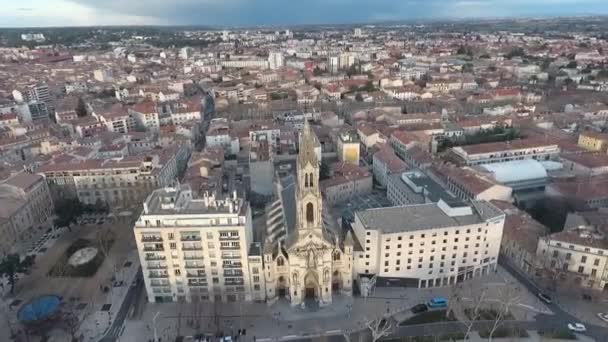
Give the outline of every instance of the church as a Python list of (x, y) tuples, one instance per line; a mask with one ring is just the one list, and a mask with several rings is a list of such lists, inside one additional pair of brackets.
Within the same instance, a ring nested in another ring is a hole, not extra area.
[[(331, 304), (334, 295), (338, 294), (351, 296), (353, 285), (353, 239), (350, 233), (343, 235), (340, 228), (333, 228), (332, 220), (324, 210), (322, 196), (319, 186), (320, 154), (316, 150), (319, 144), (317, 138), (307, 122), (299, 138), (299, 154), (297, 158), (297, 171), (294, 179), (279, 181), (276, 200), (267, 207), (267, 233), (264, 245), (264, 273), (267, 303), (271, 304), (282, 298), (290, 302), (293, 306), (309, 304), (322, 307)], [(290, 223), (290, 216), (296, 217)]]

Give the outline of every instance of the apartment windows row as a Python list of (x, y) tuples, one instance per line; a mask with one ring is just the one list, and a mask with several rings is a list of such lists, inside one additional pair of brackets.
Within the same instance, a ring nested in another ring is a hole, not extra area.
[[(408, 250), (407, 255), (421, 254), (425, 254), (426, 251), (424, 249), (420, 249), (417, 254), (414, 250)], [(437, 252), (437, 248), (432, 248), (428, 250), (431, 254)], [(403, 255), (402, 251), (397, 251), (395, 255), (397, 258)], [(469, 250), (470, 245), (466, 244), (461, 247), (465, 250)], [(442, 252), (447, 252), (448, 248), (447, 246), (442, 246), (441, 249)], [(389, 253), (385, 253), (384, 256), (386, 258), (391, 258), (393, 254)], [(480, 248), (481, 244), (479, 243), (475, 243), (472, 248)], [(456, 245), (452, 245), (452, 250), (458, 250), (460, 246)], [(371, 257), (370, 254), (365, 254), (365, 258), (369, 259)], [(489, 248), (489, 243), (485, 243), (485, 248)], [(366, 251), (370, 251), (369, 247), (366, 247)], [(360, 254), (359, 258), (363, 258), (363, 254)], [(386, 248), (386, 250), (391, 250), (390, 248)]]
[[(437, 232), (431, 233), (422, 233), (418, 235), (412, 234), (407, 235), (409, 240), (420, 239), (424, 239), (428, 237), (446, 236), (453, 235), (460, 235), (461, 233), (466, 234), (470, 234), (473, 232), (477, 231), (477, 233), (482, 233), (482, 231), (487, 235), (487, 229), (484, 230), (481, 226), (476, 229), (472, 228), (464, 229), (458, 229), (453, 231), (453, 234), (450, 234), (451, 230), (444, 230), (442, 234)], [(405, 239), (406, 235), (400, 235), (396, 237), (388, 236), (384, 238), (385, 242), (390, 242), (395, 240), (400, 241)], [(371, 236), (372, 231), (367, 231), (366, 234), (367, 236)], [(369, 239), (365, 242), (369, 243), (371, 242)], [(486, 226), (489, 226), (489, 223), (486, 223)]]

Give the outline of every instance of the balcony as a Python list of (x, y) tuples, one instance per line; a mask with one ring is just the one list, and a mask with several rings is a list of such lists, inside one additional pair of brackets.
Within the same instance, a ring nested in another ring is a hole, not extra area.
[(162, 265), (154, 264), (150, 265), (150, 264), (145, 267), (148, 269), (166, 269), (167, 267), (167, 265)]
[(227, 281), (226, 280), (225, 285), (230, 286), (239, 286), (244, 285), (244, 281), (242, 280), (240, 281)]
[(202, 283), (198, 282), (200, 283), (188, 283), (188, 286), (193, 287), (206, 287), (209, 285), (205, 282), (206, 283)]
[(222, 258), (225, 259), (241, 259), (241, 256), (238, 254), (222, 254)]
[(146, 261), (155, 260), (166, 260), (166, 256), (158, 255), (146, 255), (145, 259)]
[(183, 241), (201, 241), (201, 236), (193, 235), (189, 235), (187, 236), (181, 236), (180, 240)]
[(202, 256), (196, 255), (190, 255), (188, 256), (184, 256), (183, 259), (186, 260), (202, 260), (205, 258), (201, 255)]
[(204, 265), (202, 264), (187, 264), (186, 263), (185, 268), (190, 269), (203, 269), (204, 267)]
[(186, 251), (190, 251), (203, 250), (203, 247), (201, 246), (188, 246), (184, 245), (183, 247), (182, 245), (182, 250)]
[(143, 236), (141, 239), (142, 242), (161, 242), (164, 240), (159, 236)]
[(160, 246), (155, 246), (157, 247), (145, 247), (144, 246), (143, 251), (164, 251), (164, 247)]
[(149, 278), (153, 279), (156, 278), (168, 278), (169, 276), (168, 274), (164, 274), (150, 273), (148, 277)]
[(206, 274), (204, 273), (187, 273), (186, 276), (188, 278), (206, 278)]
[(237, 236), (221, 236), (220, 234), (219, 239), (220, 241), (225, 240), (240, 240), (240, 236), (236, 235)]
[(235, 272), (237, 271), (232, 270), (231, 272), (225, 271), (224, 272), (224, 276), (227, 277), (241, 277), (243, 276), (243, 272), (241, 271)]
[(234, 263), (230, 264), (224, 264), (223, 267), (225, 269), (229, 269), (242, 268), (242, 264), (240, 263)]
[(242, 248), (239, 246), (220, 246), (220, 250), (239, 250)]

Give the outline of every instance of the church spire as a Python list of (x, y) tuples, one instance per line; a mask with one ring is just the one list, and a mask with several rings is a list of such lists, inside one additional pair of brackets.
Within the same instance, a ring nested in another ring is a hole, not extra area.
[(315, 167), (319, 164), (315, 151), (315, 136), (307, 120), (305, 120), (303, 129), (300, 135), (299, 148), (298, 163), (300, 167), (304, 166), (308, 163)]

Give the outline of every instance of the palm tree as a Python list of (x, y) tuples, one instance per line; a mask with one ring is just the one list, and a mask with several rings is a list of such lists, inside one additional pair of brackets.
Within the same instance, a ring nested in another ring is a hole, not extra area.
[(9, 254), (4, 257), (0, 263), (0, 275), (8, 277), (11, 288), (11, 294), (14, 294), (15, 276), (18, 273), (25, 272), (33, 263), (34, 256), (27, 256), (22, 262), (18, 254)]

